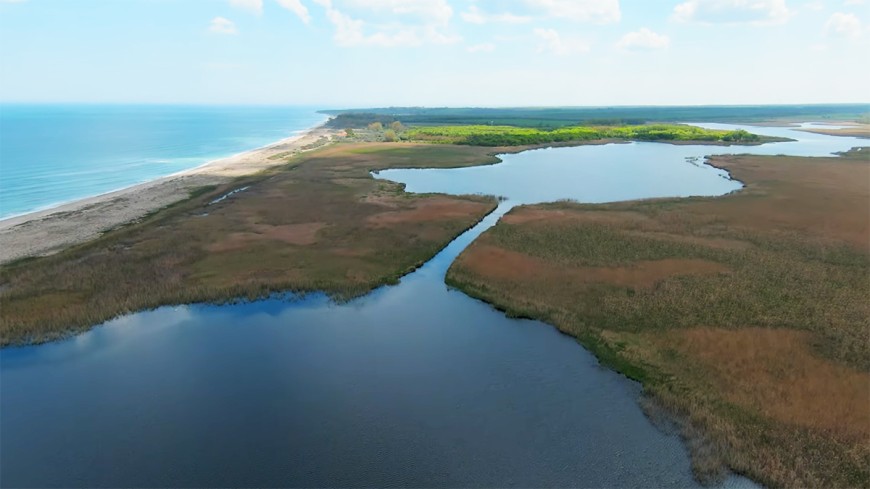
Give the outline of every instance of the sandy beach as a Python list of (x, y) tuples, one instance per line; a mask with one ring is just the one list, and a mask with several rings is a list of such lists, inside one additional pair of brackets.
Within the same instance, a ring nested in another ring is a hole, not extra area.
[[(50, 255), (70, 246), (86, 242), (117, 226), (134, 221), (151, 212), (167, 206), (186, 198), (191, 190), (201, 186), (222, 184), (240, 176), (249, 175), (270, 167), (282, 164), (287, 157), (306, 150), (304, 148), (325, 138), (332, 139), (337, 132), (320, 125), (301, 135), (289, 137), (263, 147), (209, 162), (198, 167), (151, 181), (100, 195), (78, 200), (48, 209), (0, 220), (0, 264), (25, 257)], [(278, 155), (282, 157), (269, 159)]]

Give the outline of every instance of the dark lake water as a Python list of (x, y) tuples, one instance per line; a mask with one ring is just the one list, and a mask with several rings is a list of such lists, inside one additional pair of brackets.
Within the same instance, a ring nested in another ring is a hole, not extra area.
[[(590, 202), (673, 195), (719, 195), (740, 187), (721, 172), (690, 158), (733, 151), (820, 155), (860, 145), (862, 141), (788, 132), (802, 142), (737, 149), (643, 143), (541, 150), (506, 156), (504, 164), (457, 170), (384, 171), (378, 176), (405, 182), (411, 191), (483, 192), (508, 196), (499, 209), (397, 285), (338, 306), (319, 294), (296, 300), (286, 298), (223, 306), (199, 305), (163, 308), (122, 317), (66, 341), (0, 351), (0, 482), (4, 487), (259, 486), (344, 486), (693, 487), (688, 455), (679, 438), (656, 430), (638, 407), (639, 385), (603, 368), (573, 340), (541, 322), (509, 319), (489, 306), (444, 286), (444, 272), (463, 249), (515, 204), (571, 198)], [(725, 487), (753, 487), (746, 478), (729, 477)], [(753, 128), (756, 132), (777, 133), (789, 130)]]

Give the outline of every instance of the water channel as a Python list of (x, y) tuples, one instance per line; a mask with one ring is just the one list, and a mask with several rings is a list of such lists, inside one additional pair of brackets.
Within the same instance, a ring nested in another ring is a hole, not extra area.
[[(677, 436), (656, 430), (638, 406), (639, 385), (603, 368), (575, 341), (541, 322), (513, 319), (444, 285), (445, 271), (461, 251), (514, 205), (563, 199), (598, 202), (665, 196), (721, 195), (741, 188), (722, 171), (703, 164), (704, 155), (735, 152), (820, 156), (862, 145), (862, 140), (816, 135), (784, 128), (751, 128), (756, 133), (791, 137), (800, 141), (749, 147), (720, 147), (638, 143), (537, 150), (505, 156), (499, 165), (449, 170), (389, 170), (376, 176), (405, 183), (411, 192), (484, 193), (506, 197), (497, 210), (395, 286), (381, 288), (350, 303), (337, 304), (317, 293), (301, 299), (276, 298), (242, 304), (166, 307), (121, 317), (68, 340), (0, 351), (0, 483), (8, 487), (209, 486), (347, 486), (694, 487), (686, 448)], [(748, 479), (732, 476), (723, 483), (727, 487), (754, 487)]]

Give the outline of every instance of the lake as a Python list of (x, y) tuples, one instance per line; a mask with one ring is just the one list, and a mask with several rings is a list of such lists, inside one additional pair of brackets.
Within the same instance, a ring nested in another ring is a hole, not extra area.
[[(507, 198), (495, 211), (398, 284), (340, 305), (317, 293), (303, 298), (280, 297), (241, 304), (168, 307), (121, 317), (71, 339), (38, 346), (5, 349), (0, 352), (0, 452), (2, 456), (2, 485), (19, 487), (198, 486), (450, 486), (694, 487), (686, 449), (678, 437), (655, 429), (639, 408), (640, 385), (604, 368), (574, 340), (537, 321), (513, 319), (444, 285), (445, 271), (461, 251), (514, 205), (563, 199), (596, 202), (652, 197), (726, 194), (741, 186), (702, 162), (703, 155), (740, 152), (821, 156), (858, 146), (867, 141), (817, 135), (780, 128), (748, 128), (757, 133), (791, 137), (800, 141), (749, 147), (721, 147), (636, 143), (538, 150), (504, 156), (500, 165), (449, 170), (389, 170), (376, 176), (405, 183), (409, 192), (490, 193)], [(755, 487), (750, 480), (732, 475), (724, 487)]]

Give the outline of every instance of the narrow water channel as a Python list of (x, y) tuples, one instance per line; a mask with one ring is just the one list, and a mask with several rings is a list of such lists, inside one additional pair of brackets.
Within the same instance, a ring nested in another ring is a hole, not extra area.
[[(318, 294), (300, 300), (274, 299), (241, 304), (170, 307), (124, 316), (66, 341), (0, 351), (0, 484), (11, 487), (206, 486), (344, 486), (693, 487), (688, 455), (680, 439), (655, 429), (637, 406), (640, 386), (604, 368), (573, 340), (541, 322), (510, 319), (485, 304), (446, 287), (443, 278), (451, 262), (475, 238), (515, 204), (571, 198), (591, 202), (645, 197), (724, 194), (740, 187), (721, 172), (690, 159), (734, 149), (635, 143), (533, 151), (505, 157), (502, 165), (454, 170), (407, 170), (383, 172), (378, 176), (404, 182), (410, 191), (499, 194), (508, 197), (497, 210), (396, 286), (381, 288), (360, 299), (339, 305)], [(801, 143), (780, 143), (777, 153), (793, 147), (812, 157), (862, 144), (848, 138), (829, 138), (790, 131)], [(730, 477), (725, 487), (753, 486), (747, 479)]]

